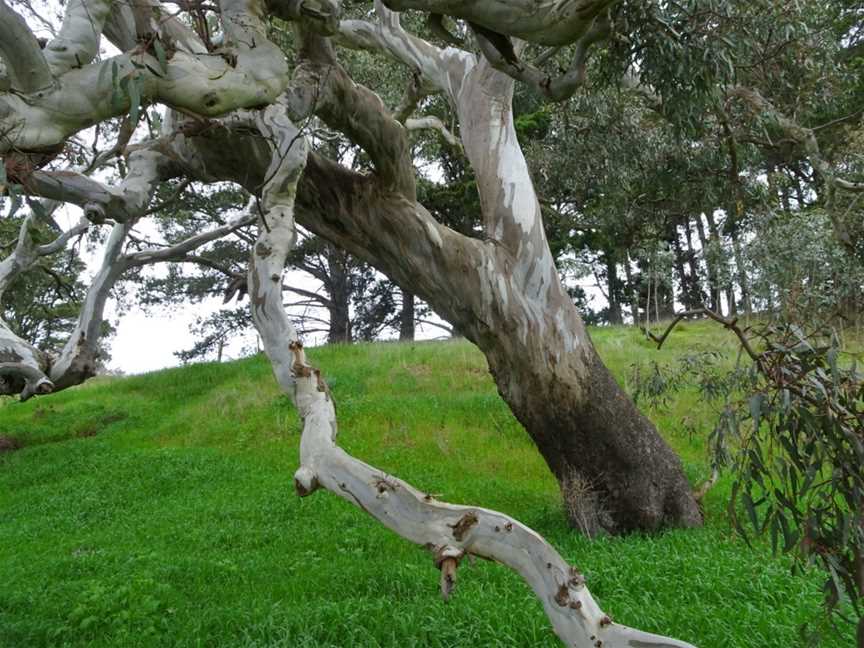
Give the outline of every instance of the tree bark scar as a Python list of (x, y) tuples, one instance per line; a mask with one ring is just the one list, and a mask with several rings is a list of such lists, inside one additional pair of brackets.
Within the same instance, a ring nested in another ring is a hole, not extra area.
[(477, 515), (472, 511), (468, 511), (455, 525), (447, 525), (453, 529), (453, 537), (458, 541), (462, 541), (466, 533), (479, 522)]
[(562, 607), (568, 607), (570, 601), (569, 594), (569, 589), (566, 583), (562, 583), (559, 588), (554, 598), (555, 602)]
[(312, 369), (312, 371), (315, 375), (317, 382), (317, 391), (325, 393), (325, 400), (330, 400), (330, 394), (329, 387), (326, 382), (323, 378), (320, 370), (316, 369)]

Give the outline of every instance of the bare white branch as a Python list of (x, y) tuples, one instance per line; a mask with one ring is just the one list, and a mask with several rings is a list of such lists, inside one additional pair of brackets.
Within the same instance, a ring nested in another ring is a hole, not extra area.
[(426, 116), (417, 118), (409, 118), (405, 120), (404, 125), (408, 131), (429, 129), (437, 131), (448, 144), (453, 147), (461, 150), (461, 143), (459, 139), (450, 132), (442, 121), (438, 117), (432, 116)]

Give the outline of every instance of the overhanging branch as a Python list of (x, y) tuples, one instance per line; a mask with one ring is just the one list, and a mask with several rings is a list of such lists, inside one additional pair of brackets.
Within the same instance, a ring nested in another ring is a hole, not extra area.
[(54, 82), (50, 69), (37, 40), (21, 16), (8, 5), (5, 0), (0, 0), (0, 56), (5, 64), (12, 88), (26, 94), (30, 94), (49, 88)]

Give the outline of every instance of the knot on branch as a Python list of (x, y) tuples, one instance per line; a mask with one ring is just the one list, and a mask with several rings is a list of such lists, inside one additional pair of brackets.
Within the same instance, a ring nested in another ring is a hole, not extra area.
[(296, 377), (300, 377), (307, 378), (312, 376), (313, 368), (308, 364), (306, 360), (302, 342), (296, 340), (289, 343), (289, 349), (294, 356), (294, 361), (292, 367), (292, 371)]
[(294, 473), (294, 485), (298, 496), (305, 497), (313, 493), (320, 486), (315, 472), (306, 466), (302, 466)]
[(453, 537), (458, 541), (462, 541), (464, 537), (479, 520), (475, 512), (469, 511), (462, 516), (454, 525), (447, 525), (453, 530), (452, 533)]
[(316, 33), (322, 36), (333, 36), (338, 33), (341, 13), (341, 3), (337, 0), (289, 0), (287, 7), (288, 16), (293, 20), (302, 21)]
[(437, 548), (434, 558), (436, 567), (441, 571), (440, 587), (442, 596), (445, 601), (449, 600), (450, 595), (455, 588), (456, 580), (456, 572), (460, 561), (465, 554), (464, 550), (447, 545)]
[(100, 225), (106, 223), (106, 216), (104, 206), (96, 203), (87, 203), (83, 209), (85, 218), (89, 221), (94, 224)]

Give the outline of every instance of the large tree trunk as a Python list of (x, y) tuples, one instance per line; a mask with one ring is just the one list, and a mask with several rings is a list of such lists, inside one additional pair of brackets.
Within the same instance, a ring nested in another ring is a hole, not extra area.
[[(593, 491), (592, 531), (621, 532), (658, 529), (665, 525), (697, 525), (702, 520), (679, 461), (648, 419), (641, 414), (600, 361), (575, 308), (559, 280), (543, 229), (539, 203), (516, 136), (511, 108), (513, 80), (470, 56), (451, 61), (450, 76), (461, 82), (453, 96), (458, 113), (463, 147), (476, 173), (487, 239), (483, 242), (458, 237), (454, 232), (415, 215), (416, 205), (405, 204), (371, 209), (374, 216), (364, 236), (345, 236), (348, 227), (365, 225), (356, 213), (339, 218), (339, 211), (378, 197), (359, 187), (360, 195), (331, 202), (332, 192), (319, 193), (312, 205), (301, 191), (299, 217), (303, 225), (367, 258), (411, 292), (417, 293), (483, 350), (500, 393), (535, 442), (561, 484), (576, 477)], [(316, 175), (324, 171), (312, 159), (304, 177), (318, 185)], [(350, 186), (348, 178), (337, 184)]]
[(610, 648), (694, 648), (687, 643), (618, 625), (602, 611), (587, 589), (583, 575), (570, 565), (537, 533), (503, 514), (478, 507), (448, 504), (351, 456), (337, 445), (336, 411), (329, 389), (319, 370), (308, 364), (304, 350), (281, 304), (282, 269), (295, 240), (293, 219), (298, 176), (307, 157), (303, 144), (296, 145), (297, 135), (276, 111), (269, 107), (259, 119), (260, 128), (271, 136), (275, 153), (263, 195), (266, 221), (262, 218), (249, 267), (250, 302), (252, 315), (279, 384), (292, 399), (304, 424), (300, 446), (300, 466), (293, 476), (296, 493), (304, 498), (322, 487), (358, 507), (401, 536), (430, 550), (441, 573), (441, 591), (446, 601), (454, 588), (458, 566), (465, 557), (478, 556), (504, 564), (522, 576), (538, 597), (557, 635), (567, 647), (594, 648), (601, 645)]
[(540, 208), (526, 164), (516, 139), (511, 108), (513, 81), (480, 62), (471, 69), (458, 96), (459, 123), (472, 125), (461, 134), (465, 151), (477, 175), (487, 237), (495, 241), (493, 255), (498, 262), (480, 275), (488, 284), (506, 284), (483, 300), (483, 313), (466, 327), (472, 340), (484, 351), (501, 394), (530, 434), (562, 486), (576, 478), (591, 492), (585, 505), (593, 508), (589, 532), (652, 530), (667, 524), (697, 525), (701, 519), (679, 460), (650, 423), (636, 408), (599, 359), (575, 307), (559, 281), (543, 229)]

